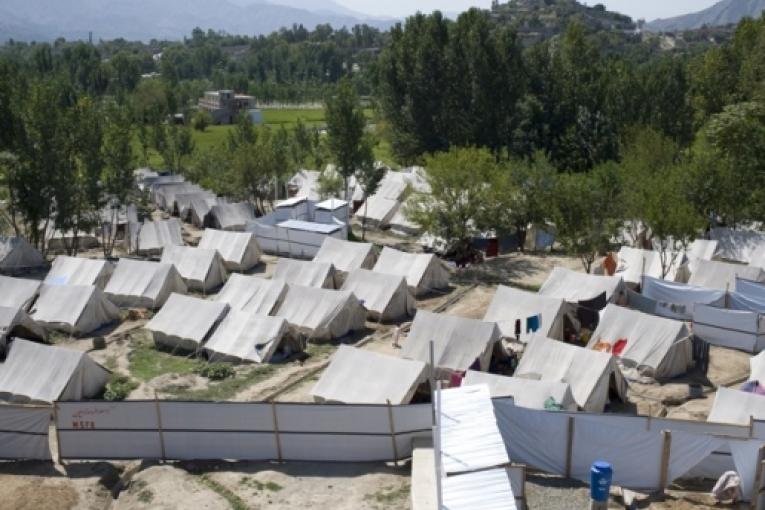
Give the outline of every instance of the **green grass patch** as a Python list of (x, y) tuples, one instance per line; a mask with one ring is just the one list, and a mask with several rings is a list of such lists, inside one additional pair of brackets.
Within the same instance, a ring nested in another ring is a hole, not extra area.
[(130, 372), (136, 378), (143, 381), (148, 381), (160, 375), (169, 374), (186, 375), (194, 373), (199, 365), (198, 360), (157, 350), (151, 341), (144, 338), (132, 341), (131, 350), (128, 356), (130, 364)]
[(306, 347), (305, 352), (309, 357), (320, 357), (334, 353), (338, 348), (338, 346), (332, 344), (326, 343), (315, 343), (309, 342)]
[(242, 486), (253, 489), (257, 491), (262, 491), (279, 492), (284, 488), (282, 486), (272, 481), (269, 481), (264, 483), (256, 479), (243, 476), (238, 483)]
[(125, 400), (132, 391), (136, 389), (139, 385), (137, 382), (127, 376), (119, 374), (113, 374), (106, 386), (106, 389), (104, 395), (104, 399), (108, 401), (120, 401)]
[(411, 486), (407, 483), (400, 487), (385, 487), (374, 493), (365, 495), (364, 499), (372, 503), (376, 506), (381, 504), (381, 508), (394, 508), (399, 507), (399, 504), (406, 501), (409, 497)]
[(270, 377), (277, 371), (277, 366), (268, 364), (258, 365), (248, 366), (238, 370), (236, 376), (220, 381), (212, 381), (203, 389), (191, 389), (184, 387), (176, 386), (167, 388), (163, 391), (180, 400), (213, 401), (222, 401), (231, 400), (235, 395), (249, 387)]
[(264, 124), (277, 127), (283, 125), (286, 127), (294, 126), (300, 119), (306, 125), (315, 127), (322, 126), (326, 123), (325, 109), (263, 109), (262, 112)]
[(235, 493), (218, 482), (210, 478), (208, 475), (204, 474), (199, 477), (200, 481), (211, 490), (215, 492), (226, 500), (230, 506), (232, 510), (249, 510), (247, 504), (237, 495)]

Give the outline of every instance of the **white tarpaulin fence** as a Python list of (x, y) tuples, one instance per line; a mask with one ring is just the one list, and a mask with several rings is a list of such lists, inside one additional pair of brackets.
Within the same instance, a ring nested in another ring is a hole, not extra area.
[(364, 462), (400, 460), (411, 456), (413, 438), (430, 437), (432, 414), (430, 405), (389, 406), (276, 403), (223, 403), (156, 401), (128, 401), (124, 402), (57, 402), (57, 426), (61, 459), (140, 459), (201, 460), (206, 459)]
[(51, 410), (49, 406), (26, 406), (0, 405), (0, 459), (7, 460), (47, 460), (51, 459), (48, 436)]

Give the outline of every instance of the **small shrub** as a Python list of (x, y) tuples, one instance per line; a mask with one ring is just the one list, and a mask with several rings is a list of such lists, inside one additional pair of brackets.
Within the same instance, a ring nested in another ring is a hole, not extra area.
[(197, 374), (214, 381), (224, 380), (234, 376), (235, 372), (233, 368), (230, 364), (222, 363), (206, 363), (201, 365), (196, 371)]
[(124, 375), (118, 374), (113, 374), (109, 382), (107, 383), (104, 395), (104, 399), (110, 401), (119, 401), (123, 400), (134, 390), (138, 387), (138, 383)]

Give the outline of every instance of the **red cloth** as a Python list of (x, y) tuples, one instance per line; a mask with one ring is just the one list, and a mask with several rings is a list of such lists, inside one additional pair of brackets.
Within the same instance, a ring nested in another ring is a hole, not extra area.
[(625, 339), (619, 339), (614, 345), (612, 349), (612, 353), (616, 356), (620, 356), (627, 345), (628, 341)]
[(456, 388), (460, 387), (465, 374), (461, 372), (452, 372), (450, 376), (450, 388)]

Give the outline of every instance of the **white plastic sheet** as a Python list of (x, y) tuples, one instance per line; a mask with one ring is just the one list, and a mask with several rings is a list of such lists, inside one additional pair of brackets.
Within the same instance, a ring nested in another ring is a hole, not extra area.
[(442, 481), (442, 510), (516, 510), (517, 508), (509, 476), (505, 469), (495, 469), (449, 477)]
[(0, 306), (25, 309), (27, 311), (38, 294), (41, 281), (0, 276)]
[(0, 459), (15, 460), (51, 460), (48, 435), (51, 412), (50, 407), (28, 407), (0, 405)]
[(604, 294), (609, 302), (614, 301), (618, 295), (624, 291), (624, 282), (620, 276), (600, 276), (577, 272), (560, 267), (555, 267), (550, 275), (538, 292), (542, 295), (559, 298), (573, 303), (592, 300)]
[(79, 257), (57, 256), (52, 265), (51, 269), (45, 279), (45, 283), (49, 285), (94, 285), (103, 290), (107, 283), (113, 271), (113, 265), (109, 262), (105, 260), (90, 259)]

